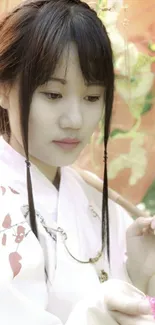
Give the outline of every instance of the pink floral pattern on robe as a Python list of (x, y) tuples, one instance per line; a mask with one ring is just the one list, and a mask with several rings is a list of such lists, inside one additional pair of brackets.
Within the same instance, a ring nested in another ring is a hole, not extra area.
[[(26, 220), (16, 224), (13, 224), (13, 222), (11, 218), (11, 215), (8, 210), (8, 212), (4, 217), (4, 219), (2, 219), (2, 226), (0, 229), (0, 237), (2, 234), (1, 242), (3, 247), (7, 246), (7, 237), (10, 236), (10, 232), (11, 230), (11, 234), (14, 238), (14, 243), (16, 243), (16, 250), (10, 252), (8, 257), (10, 266), (12, 270), (13, 274), (13, 278), (17, 276), (20, 272), (22, 267), (21, 260), (22, 262), (22, 257), (18, 252), (19, 246), (28, 234), (30, 231), (27, 232), (25, 227), (22, 225), (27, 224)], [(8, 187), (0, 186), (1, 194), (3, 196), (9, 191), (16, 195), (19, 194), (18, 192), (11, 187)]]

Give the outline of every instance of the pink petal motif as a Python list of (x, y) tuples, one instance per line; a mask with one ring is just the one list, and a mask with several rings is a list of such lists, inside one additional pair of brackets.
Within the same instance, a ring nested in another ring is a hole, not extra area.
[(11, 254), (10, 252), (9, 259), (10, 265), (13, 272), (13, 277), (16, 277), (19, 273), (22, 267), (21, 263), (19, 261), (23, 258), (17, 253), (19, 252), (12, 252)]
[(25, 236), (25, 228), (22, 226), (18, 226), (17, 230), (17, 234), (15, 242), (17, 243), (21, 243)]
[(7, 235), (5, 234), (3, 234), (2, 241), (2, 245), (5, 246), (6, 246)]
[(17, 229), (17, 233), (18, 235), (23, 234), (25, 234), (25, 228), (22, 226), (18, 226)]
[(17, 194), (19, 194), (19, 192), (18, 192), (12, 188), (10, 186), (9, 189), (10, 189), (12, 193)]
[(7, 214), (5, 217), (4, 222), (3, 220), (2, 226), (7, 229), (11, 227), (11, 219), (10, 214)]
[(0, 186), (1, 192), (2, 190), (2, 195), (4, 195), (6, 191), (6, 188), (2, 186)]
[(15, 241), (15, 242), (19, 244), (20, 243), (22, 242), (25, 236), (26, 235), (17, 235)]

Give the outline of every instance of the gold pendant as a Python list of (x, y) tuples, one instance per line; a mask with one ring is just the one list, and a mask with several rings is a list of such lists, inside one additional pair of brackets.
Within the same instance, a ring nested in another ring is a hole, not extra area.
[(101, 251), (99, 252), (98, 252), (96, 257), (92, 258), (89, 259), (89, 262), (93, 264), (97, 263), (102, 256), (103, 252)]
[(102, 269), (99, 273), (98, 278), (99, 276), (99, 281), (102, 283), (108, 280), (108, 274), (103, 270)]

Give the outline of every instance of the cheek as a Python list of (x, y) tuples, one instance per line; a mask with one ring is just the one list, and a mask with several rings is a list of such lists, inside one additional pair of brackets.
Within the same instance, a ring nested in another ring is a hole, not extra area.
[(51, 122), (50, 110), (47, 104), (37, 96), (33, 96), (35, 97), (33, 98), (30, 110), (29, 123), (29, 130), (34, 133), (39, 131), (38, 130), (38, 129), (42, 132), (43, 130), (47, 128), (48, 124), (52, 123)]
[(12, 136), (13, 136), (15, 137), (22, 147), (22, 137), (21, 133), (20, 122), (19, 109), (18, 105), (13, 105), (10, 109), (8, 113), (9, 113), (9, 120), (11, 131)]
[(20, 140), (19, 142), (21, 142), (21, 136), (20, 123), (20, 117), (19, 100), (18, 91), (18, 87), (15, 83), (10, 89), (8, 100), (8, 109), (9, 121), (12, 135), (13, 135), (19, 140)]
[(43, 99), (38, 95), (36, 95), (33, 99), (31, 106), (29, 120), (29, 138), (33, 144), (34, 145), (38, 147), (41, 146), (49, 141), (52, 137), (56, 130), (57, 126), (57, 120), (58, 118), (56, 113), (55, 115), (55, 110), (51, 108), (51, 104), (50, 104)]
[(89, 110), (85, 116), (85, 123), (84, 127), (85, 131), (87, 129), (90, 134), (91, 135), (95, 130), (98, 126), (101, 119), (103, 115), (103, 110), (101, 106), (97, 107), (95, 107), (91, 110)]

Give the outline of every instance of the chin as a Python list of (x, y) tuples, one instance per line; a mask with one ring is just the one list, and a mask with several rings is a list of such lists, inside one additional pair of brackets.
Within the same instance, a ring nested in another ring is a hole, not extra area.
[(34, 160), (38, 160), (43, 164), (45, 164), (52, 167), (63, 167), (71, 165), (76, 161), (82, 151), (84, 147), (85, 146), (81, 145), (75, 149), (68, 151), (63, 151), (60, 149), (51, 148), (47, 148), (47, 150), (39, 150), (41, 148), (37, 148), (38, 150), (36, 150), (35, 155), (32, 156), (36, 159)]
[(66, 167), (71, 165), (74, 164), (78, 157), (77, 155), (74, 159), (66, 159), (58, 161), (58, 160), (50, 164), (52, 166), (57, 167), (61, 167), (59, 168), (63, 167)]
[(68, 155), (61, 155), (61, 157), (57, 157), (56, 159), (52, 159), (52, 161), (50, 161), (50, 164), (53, 166), (62, 167), (69, 166), (75, 163), (75, 162), (78, 158), (81, 152), (81, 150), (79, 154), (79, 152), (77, 153), (73, 153), (67, 156)]
[(70, 153), (70, 155), (60, 155), (62, 156), (55, 155), (47, 157), (42, 157), (38, 155), (35, 157), (35, 161), (33, 158), (34, 163), (38, 164), (37, 163), (37, 161), (43, 164), (53, 167), (63, 167), (71, 165), (76, 161), (79, 155), (79, 153), (77, 154)]

